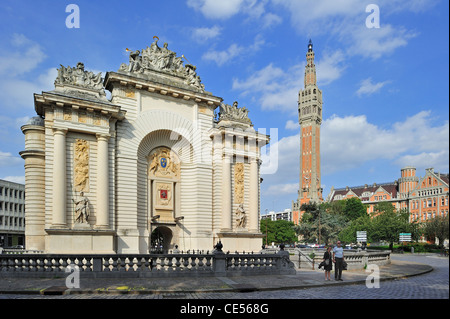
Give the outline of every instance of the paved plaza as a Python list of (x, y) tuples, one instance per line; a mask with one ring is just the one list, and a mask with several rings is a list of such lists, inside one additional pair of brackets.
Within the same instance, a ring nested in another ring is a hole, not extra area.
[(0, 299), (163, 299), (211, 299), (215, 300), (226, 299), (258, 300), (271, 299), (416, 299), (449, 299), (449, 258), (436, 255), (392, 255), (392, 261), (391, 265), (379, 267), (380, 277), (379, 288), (368, 288), (365, 281), (371, 273), (363, 270), (343, 272), (344, 282), (324, 281), (323, 271), (317, 270), (299, 270), (296, 275), (220, 277), (124, 279), (86, 279), (80, 278), (80, 289), (66, 289), (65, 284), (65, 278), (43, 279), (13, 278), (3, 278), (0, 282)]

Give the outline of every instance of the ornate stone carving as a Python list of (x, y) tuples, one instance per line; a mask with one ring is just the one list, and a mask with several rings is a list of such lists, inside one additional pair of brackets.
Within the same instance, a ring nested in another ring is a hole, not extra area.
[(78, 224), (88, 224), (88, 220), (90, 215), (89, 203), (89, 199), (85, 196), (84, 197), (84, 192), (80, 192), (80, 198), (76, 199), (72, 199), (75, 205), (75, 223)]
[(234, 191), (235, 203), (243, 204), (244, 200), (244, 163), (236, 163), (234, 167)]
[(64, 67), (62, 64), (58, 71), (58, 75), (55, 81), (55, 85), (58, 84), (63, 85), (67, 84), (95, 90), (103, 90), (103, 79), (101, 76), (101, 72), (96, 75), (93, 72), (84, 70), (84, 65), (82, 62), (78, 62), (76, 67)]
[(153, 151), (149, 158), (150, 159), (149, 170), (149, 175), (156, 177), (160, 177), (175, 178), (179, 177), (180, 171), (180, 165), (175, 155), (171, 155), (171, 151), (166, 148), (160, 148)]
[(172, 183), (156, 183), (156, 204), (159, 209), (163, 209), (163, 207), (168, 209), (172, 209), (171, 201), (172, 199)]
[(218, 118), (219, 122), (223, 120), (226, 121), (231, 121), (249, 125), (252, 125), (252, 123), (248, 116), (249, 110), (245, 107), (240, 108), (238, 107), (238, 103), (239, 102), (235, 101), (232, 106), (222, 103), (220, 106), (220, 110), (218, 116)]
[(235, 213), (235, 225), (237, 230), (242, 229), (243, 229), (245, 224), (246, 216), (245, 210), (243, 204), (240, 204), (236, 210)]
[(88, 141), (81, 139), (76, 139), (74, 147), (74, 183), (75, 191), (80, 192), (89, 192), (89, 145)]
[(154, 37), (154, 41), (150, 46), (142, 50), (142, 52), (138, 50), (133, 51), (126, 49), (130, 52), (129, 59), (129, 65), (122, 63), (118, 71), (123, 71), (132, 73), (145, 74), (153, 70), (159, 71), (180, 77), (184, 79), (184, 83), (194, 87), (199, 91), (204, 92), (204, 86), (201, 82), (200, 78), (196, 73), (196, 66), (189, 64), (183, 65), (182, 57), (177, 57), (175, 52), (168, 49), (168, 44), (165, 42), (163, 48), (159, 47), (157, 43), (160, 38)]

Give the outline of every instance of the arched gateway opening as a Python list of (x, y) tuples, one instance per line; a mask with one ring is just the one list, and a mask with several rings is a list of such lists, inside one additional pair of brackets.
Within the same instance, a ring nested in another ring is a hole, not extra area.
[(150, 253), (168, 253), (168, 251), (171, 247), (172, 238), (173, 236), (172, 231), (167, 227), (163, 226), (159, 226), (151, 232), (151, 244)]
[(138, 206), (140, 209), (140, 216), (141, 220), (146, 220), (146, 224), (148, 233), (146, 240), (147, 244), (146, 251), (155, 252), (168, 252), (178, 241), (180, 234), (178, 219), (181, 215), (181, 167), (183, 163), (191, 163), (192, 146), (183, 135), (171, 130), (157, 130), (149, 133), (143, 138), (140, 144), (138, 152), (138, 183), (141, 187), (138, 188)]

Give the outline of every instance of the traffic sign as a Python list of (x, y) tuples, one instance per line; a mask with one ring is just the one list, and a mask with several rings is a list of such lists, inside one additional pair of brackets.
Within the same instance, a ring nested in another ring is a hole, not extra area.
[(359, 242), (367, 242), (367, 232), (365, 231), (357, 231), (356, 233), (358, 243)]
[(411, 233), (400, 233), (399, 236), (399, 241), (402, 242), (410, 242), (411, 240)]

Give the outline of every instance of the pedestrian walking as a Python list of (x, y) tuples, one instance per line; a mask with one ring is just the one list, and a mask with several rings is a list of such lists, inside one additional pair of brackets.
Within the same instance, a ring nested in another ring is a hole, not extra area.
[(326, 280), (330, 281), (331, 279), (331, 274), (333, 258), (332, 247), (331, 245), (328, 245), (323, 257), (323, 261), (325, 273), (325, 280), (328, 281)]
[(335, 280), (338, 281), (343, 281), (342, 277), (342, 273), (344, 260), (343, 248), (340, 241), (337, 241), (337, 246), (333, 248), (333, 262), (335, 265)]

